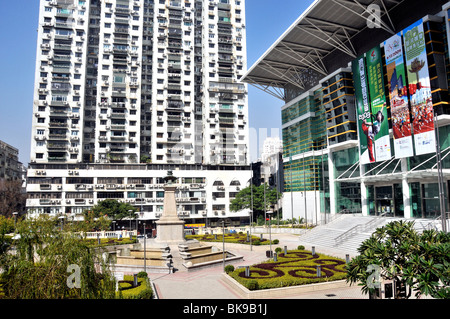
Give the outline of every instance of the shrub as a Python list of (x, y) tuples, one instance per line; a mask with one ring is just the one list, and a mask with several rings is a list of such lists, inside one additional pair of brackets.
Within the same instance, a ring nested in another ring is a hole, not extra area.
[(305, 250), (305, 247), (302, 245), (300, 245), (296, 248), (299, 250)]
[[(137, 287), (125, 290), (119, 290), (118, 296), (125, 299), (151, 299), (153, 295), (153, 291), (152, 290), (148, 279), (143, 277), (138, 277), (138, 285)], [(125, 281), (131, 281), (133, 280), (133, 276), (126, 275), (124, 278)]]
[(246, 288), (250, 290), (255, 290), (259, 289), (259, 286), (258, 281), (254, 280), (251, 280), (246, 283)]
[(235, 269), (233, 265), (228, 265), (226, 266), (225, 267), (225, 272), (228, 273), (233, 272)]
[(148, 278), (148, 274), (146, 272), (142, 271), (138, 273), (137, 276), (139, 278)]
[[(279, 254), (277, 262), (270, 260), (250, 267), (250, 277), (245, 276), (245, 270), (239, 268), (228, 275), (250, 290), (275, 288), (302, 285), (327, 281), (341, 280), (346, 277), (345, 261), (341, 259), (320, 254), (316, 254), (312, 259), (310, 252), (303, 250), (290, 250), (287, 255)], [(322, 277), (316, 277), (316, 265), (322, 265)]]
[(282, 248), (278, 247), (275, 249), (276, 254), (277, 253), (278, 253), (282, 252)]
[(277, 239), (275, 239), (271, 242), (274, 244), (278, 244), (279, 242), (279, 240)]

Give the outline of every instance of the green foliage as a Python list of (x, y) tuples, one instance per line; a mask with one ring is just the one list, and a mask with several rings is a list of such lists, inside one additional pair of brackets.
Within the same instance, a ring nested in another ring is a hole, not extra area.
[(2, 215), (0, 215), (0, 235), (3, 234), (13, 233), (14, 231), (14, 219), (12, 218), (8, 218)]
[(233, 265), (229, 265), (225, 266), (225, 272), (228, 273), (233, 272), (235, 268), (234, 267)]
[(132, 299), (153, 299), (153, 291), (151, 287), (150, 283), (145, 272), (140, 272), (138, 275), (138, 286), (134, 288), (131, 288), (134, 277), (128, 275), (124, 276), (124, 282), (119, 282), (119, 286), (123, 284), (123, 287), (116, 295), (117, 298)]
[[(251, 185), (241, 190), (236, 196), (230, 203), (230, 211), (235, 212), (240, 211), (244, 209), (250, 209), (256, 212), (263, 212), (270, 209), (272, 205), (277, 204), (277, 193), (279, 199), (282, 198), (282, 193), (279, 193), (275, 188), (271, 189), (267, 184), (263, 184), (258, 186)], [(252, 203), (252, 198), (253, 200), (253, 206)]]
[(300, 245), (296, 248), (299, 250), (303, 250), (306, 248), (302, 245)]
[[(84, 216), (92, 214), (93, 218), (99, 218), (103, 216), (108, 217), (113, 220), (120, 220), (127, 217), (131, 217), (134, 218), (134, 213), (138, 210), (128, 203), (124, 203), (114, 199), (108, 199), (101, 201), (90, 209), (83, 212)], [(130, 210), (132, 211), (130, 214)]]
[[(3, 253), (0, 257), (0, 266), (4, 271), (1, 277), (3, 293), (5, 298), (18, 299), (61, 299), (65, 298), (78, 299), (103, 299), (114, 298), (115, 294), (114, 279), (109, 269), (108, 260), (103, 258), (100, 251), (95, 251), (89, 248), (83, 240), (71, 233), (61, 232), (57, 218), (52, 218), (42, 214), (39, 218), (32, 220), (26, 220), (20, 223), (17, 228), (19, 239), (14, 240), (15, 254)], [(68, 278), (71, 274), (69, 270), (74, 266), (78, 267), (81, 287), (74, 287), (68, 284)]]
[[(300, 285), (345, 279), (346, 274), (345, 267), (345, 261), (341, 259), (320, 254), (312, 256), (310, 252), (303, 250), (289, 250), (287, 254), (281, 253), (278, 256), (276, 262), (272, 260), (259, 264), (254, 265), (250, 267), (250, 277), (245, 277), (245, 269), (240, 268), (229, 274), (229, 275), (244, 286), (251, 290), (276, 288)], [(323, 276), (319, 278), (316, 275), (316, 266), (321, 264)]]
[[(380, 279), (391, 280), (397, 283), (396, 287), (408, 285), (409, 289), (405, 297), (409, 298), (414, 290), (416, 297), (426, 295), (436, 298), (449, 298), (448, 292), (450, 285), (450, 234), (433, 230), (425, 230), (421, 235), (415, 230), (413, 222), (395, 221), (377, 229), (370, 238), (364, 241), (358, 249), (359, 255), (351, 260), (347, 267), (348, 272), (347, 281), (351, 284), (357, 283), (362, 286), (363, 293), (369, 293), (372, 289), (368, 283), (373, 276), (371, 272), (366, 271), (370, 265), (377, 265), (380, 269)], [(399, 297), (399, 290), (394, 294)]]
[(282, 248), (278, 247), (275, 249), (275, 251), (277, 254), (281, 252), (282, 252)]
[[(242, 233), (231, 233), (229, 234), (225, 234), (225, 243), (229, 243), (250, 244), (250, 241), (247, 241), (247, 235)], [(200, 241), (213, 242), (223, 242), (223, 237), (221, 233), (216, 235), (185, 235), (186, 239), (195, 239)], [(260, 237), (251, 236), (251, 241), (252, 245), (269, 245), (270, 241), (264, 238), (261, 241)], [(276, 239), (271, 241), (273, 245)]]

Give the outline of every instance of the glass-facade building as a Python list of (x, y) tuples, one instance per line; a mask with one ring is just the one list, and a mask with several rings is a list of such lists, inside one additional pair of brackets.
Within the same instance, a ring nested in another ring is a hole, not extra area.
[[(384, 215), (411, 218), (440, 218), (442, 209), (449, 211), (450, 164), (450, 112), (448, 89), (450, 82), (449, 43), (448, 44), (450, 3), (439, 1), (428, 4), (417, 1), (400, 1), (397, 6), (387, 6), (381, 9), (382, 15), (381, 24), (372, 29), (357, 11), (343, 18), (338, 13), (350, 12), (340, 4), (317, 0), (311, 5), (244, 76), (244, 81), (268, 91), (267, 87), (275, 88), (272, 93), (283, 91), (279, 96), (286, 104), (281, 108), (285, 191), (283, 198), (283, 215), (284, 219), (297, 218), (306, 218), (308, 222), (319, 223), (337, 213), (360, 213), (364, 215)], [(420, 19), (422, 23), (432, 102), (435, 117), (436, 151), (427, 154), (402, 157), (394, 155), (394, 141), (389, 94), (389, 82), (387, 78), (384, 41)], [(361, 160), (357, 108), (355, 85), (351, 62), (378, 44), (381, 48), (387, 113), (388, 117), (391, 155), (388, 160), (366, 163)], [(332, 16), (324, 16), (326, 10), (333, 10), (337, 13)], [(412, 2), (423, 9), (418, 12)], [(361, 3), (361, 11), (367, 6)], [(281, 54), (288, 51), (291, 55)]]

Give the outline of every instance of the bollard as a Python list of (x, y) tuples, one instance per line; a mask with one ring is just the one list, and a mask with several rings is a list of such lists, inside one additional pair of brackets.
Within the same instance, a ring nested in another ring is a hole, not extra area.
[(287, 246), (284, 246), (284, 253), (286, 256), (287, 252)]
[(315, 253), (315, 246), (312, 246), (312, 254), (314, 257)]
[(138, 279), (137, 274), (134, 274), (133, 287), (137, 287), (138, 285)]
[(321, 275), (321, 265), (317, 265), (316, 268), (317, 266), (317, 277), (319, 277), (320, 279)]
[(277, 262), (277, 252), (275, 252), (273, 256), (274, 263), (275, 262)]
[(249, 270), (250, 267), (249, 266), (245, 266), (245, 277), (250, 277), (250, 268)]
[(349, 263), (350, 261), (350, 259), (349, 254), (346, 254), (346, 263)]

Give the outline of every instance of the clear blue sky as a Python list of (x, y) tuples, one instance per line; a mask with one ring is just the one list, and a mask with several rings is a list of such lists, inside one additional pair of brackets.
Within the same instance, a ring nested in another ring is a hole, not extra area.
[[(29, 162), (34, 81), (38, 18), (38, 8), (39, 0), (15, 0), (11, 1), (3, 1), (0, 22), (0, 42), (2, 46), (0, 53), (0, 69), (2, 75), (0, 79), (0, 139), (19, 149), (19, 158), (26, 166)], [(247, 52), (249, 69), (261, 56), (301, 14), (314, 1), (310, 0), (246, 0)], [(272, 135), (272, 128), (281, 129), (281, 111), (282, 101), (249, 85), (249, 124), (251, 135), (251, 145), (259, 145), (264, 139), (264, 134), (252, 134), (252, 132), (267, 132), (268, 137)], [(251, 160), (255, 160), (253, 153)]]

